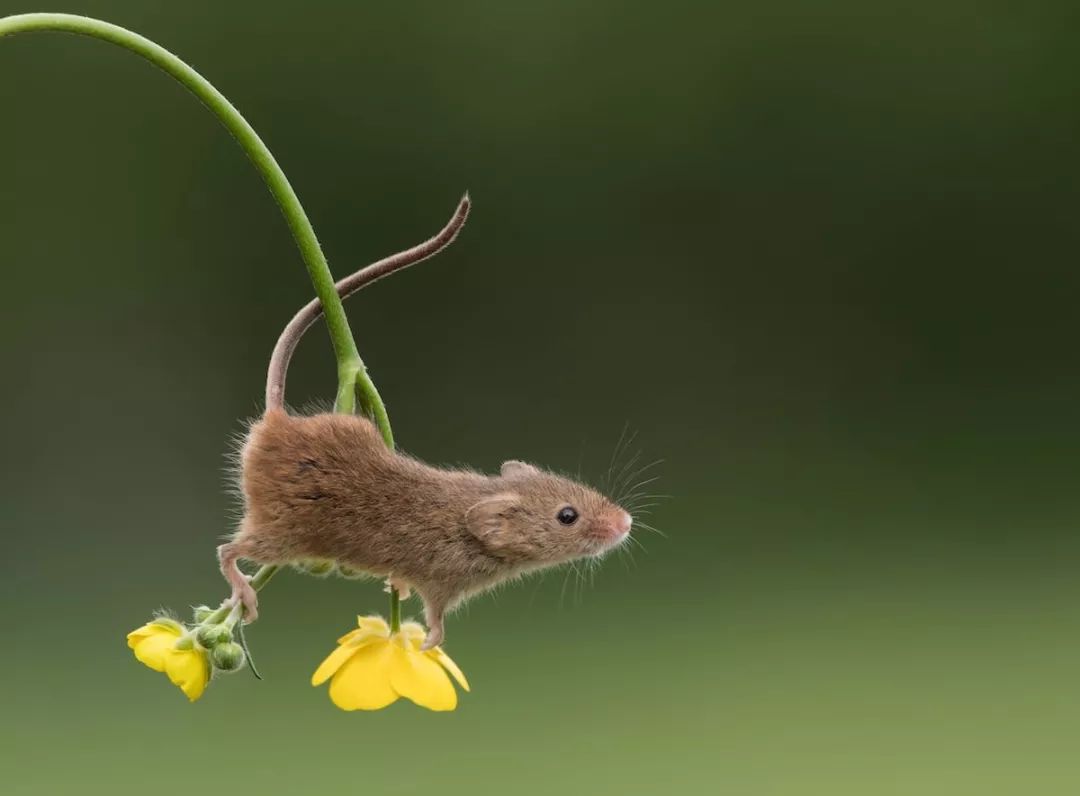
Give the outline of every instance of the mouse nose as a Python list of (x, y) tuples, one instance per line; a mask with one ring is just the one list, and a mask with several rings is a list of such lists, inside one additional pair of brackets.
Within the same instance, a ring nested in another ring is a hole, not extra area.
[(632, 525), (632, 516), (624, 510), (620, 510), (616, 520), (616, 527), (620, 534), (625, 535), (630, 532)]

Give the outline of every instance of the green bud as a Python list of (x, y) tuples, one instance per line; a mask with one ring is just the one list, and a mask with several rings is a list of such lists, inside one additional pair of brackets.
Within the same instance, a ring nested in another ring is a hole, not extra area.
[(214, 647), (211, 653), (211, 660), (215, 668), (224, 671), (234, 671), (242, 667), (245, 661), (244, 651), (240, 645), (234, 642), (226, 642), (218, 645)]
[(199, 627), (195, 635), (196, 640), (202, 648), (211, 649), (221, 644), (228, 642), (232, 640), (232, 629), (228, 626), (224, 624), (212, 624)]
[(193, 618), (196, 625), (201, 624), (207, 620), (215, 611), (206, 605), (201, 605), (193, 608)]

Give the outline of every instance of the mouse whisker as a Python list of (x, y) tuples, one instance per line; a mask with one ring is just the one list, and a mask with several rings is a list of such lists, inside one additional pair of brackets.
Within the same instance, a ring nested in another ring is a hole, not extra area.
[(652, 500), (663, 501), (671, 499), (671, 495), (662, 493), (650, 493), (638, 491), (644, 488), (647, 484), (642, 484), (635, 491), (628, 494), (620, 501), (620, 505), (626, 506), (633, 505), (642, 500)]
[(600, 560), (592, 559), (589, 563), (590, 588), (595, 588), (597, 574), (600, 570), (601, 564)]
[(620, 501), (627, 499), (642, 487), (659, 479), (659, 475), (646, 479), (639, 480), (631, 486), (629, 485), (634, 481), (647, 473), (650, 469), (663, 463), (665, 459), (658, 459), (639, 468), (624, 478), (619, 492)]
[[(650, 500), (646, 497), (639, 497), (634, 500), (627, 502), (624, 506), (628, 511), (635, 512), (653, 508), (660, 505), (662, 501), (658, 500)], [(645, 502), (640, 502), (644, 500)]]
[(646, 515), (650, 513), (666, 501), (660, 499), (640, 496), (620, 505), (635, 518), (641, 513)]
[(648, 523), (643, 521), (635, 521), (634, 526), (659, 535), (663, 537), (667, 538), (667, 534)]
[(566, 589), (570, 578), (573, 573), (573, 564), (571, 563), (567, 568), (560, 591), (559, 606), (560, 611), (564, 608)]
[(634, 554), (635, 548), (640, 550), (647, 556), (648, 552), (641, 540), (629, 535), (626, 542), (619, 547), (619, 551), (620, 557), (626, 557), (636, 567), (637, 563)]
[(583, 438), (579, 446), (579, 450), (576, 474), (576, 480), (580, 482), (584, 481), (582, 473), (586, 444), (587, 440)]
[(596, 576), (599, 569), (600, 561), (596, 559), (589, 559), (586, 563), (585, 573), (587, 577), (587, 585), (589, 589), (595, 588)]
[(615, 477), (612, 486), (612, 490), (615, 494), (621, 491), (621, 484), (623, 484), (625, 477), (628, 473), (633, 471), (633, 468), (641, 458), (642, 452), (639, 450), (632, 455), (621, 467)]
[[(631, 482), (627, 481), (622, 490), (622, 494), (619, 496), (621, 500), (629, 500), (639, 495), (641, 490), (651, 484), (660, 480), (660, 474), (645, 478), (643, 478), (632, 486), (628, 486)], [(638, 473), (634, 475), (635, 478), (643, 473)]]
[(629, 422), (625, 421), (616, 444), (613, 451), (609, 465), (609, 470), (613, 467), (624, 439), (629, 431)]
[(601, 485), (604, 491), (608, 493), (609, 479), (616, 464), (623, 441), (629, 430), (629, 423), (625, 422), (611, 456), (608, 467), (601, 479)]
[[(610, 493), (616, 491), (617, 485), (622, 473), (635, 461), (639, 454), (635, 454), (629, 461), (621, 463), (622, 457), (628, 453), (637, 437), (638, 432), (634, 431), (620, 440), (620, 444), (615, 453), (607, 474), (607, 478), (608, 482), (606, 491)], [(618, 467), (618, 473), (615, 472)]]
[(574, 593), (574, 606), (578, 607), (582, 604), (584, 591), (585, 575), (583, 568), (577, 566), (577, 562), (575, 562), (574, 570), (575, 574)]
[(652, 510), (664, 503), (660, 500), (650, 500), (647, 498), (640, 498), (623, 505), (633, 518), (639, 515), (646, 516), (652, 513)]
[(674, 496), (668, 493), (657, 493), (635, 492), (630, 495), (630, 499), (640, 499), (644, 498), (646, 499), (669, 500)]

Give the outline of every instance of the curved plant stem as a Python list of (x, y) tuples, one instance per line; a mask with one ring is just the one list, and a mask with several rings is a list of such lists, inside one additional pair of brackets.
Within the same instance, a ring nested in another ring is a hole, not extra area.
[(57, 31), (78, 34), (106, 41), (138, 54), (170, 75), (195, 95), (219, 120), (233, 136), (260, 173), (281, 210), (299, 249), (324, 310), (340, 369), (355, 365), (359, 358), (342, 305), (334, 290), (332, 276), (312, 226), (294, 190), (270, 151), (251, 126), (231, 103), (203, 77), (181, 59), (148, 39), (124, 28), (91, 18), (68, 14), (36, 13), (12, 16), (0, 19), (0, 37), (24, 32)]
[[(335, 412), (355, 412), (355, 399), (359, 396), (361, 408), (372, 417), (388, 446), (394, 448), (393, 437), (386, 409), (360, 357), (341, 302), (334, 288), (334, 280), (311, 223), (288, 179), (268, 148), (239, 111), (211, 84), (190, 66), (172, 53), (139, 34), (106, 22), (82, 16), (56, 13), (31, 13), (0, 18), (0, 37), (27, 32), (57, 31), (82, 35), (108, 42), (137, 54), (169, 74), (191, 92), (213, 113), (232, 135), (261, 175), (279, 207), (299, 249), (323, 309), (337, 362), (338, 388)], [(258, 589), (276, 572), (277, 567), (265, 566), (251, 578)], [(392, 604), (398, 595), (392, 592)]]

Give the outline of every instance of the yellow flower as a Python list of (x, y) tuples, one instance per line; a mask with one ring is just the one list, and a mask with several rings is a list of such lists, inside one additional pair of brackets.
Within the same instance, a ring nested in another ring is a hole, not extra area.
[(447, 675), (448, 671), (463, 689), (469, 690), (468, 682), (459, 668), (439, 646), (427, 651), (419, 650), (426, 634), (420, 624), (403, 622), (399, 632), (391, 634), (389, 626), (380, 616), (358, 617), (359, 628), (338, 639), (339, 646), (325, 659), (312, 676), (312, 686), (318, 686), (330, 679), (330, 696), (335, 705), (344, 710), (378, 710), (391, 704), (401, 697), (406, 697), (418, 705), (434, 711), (453, 711), (457, 704), (457, 694)]
[(192, 703), (202, 696), (212, 672), (205, 652), (193, 646), (187, 649), (177, 649), (176, 643), (184, 633), (182, 626), (170, 620), (160, 619), (151, 622), (129, 633), (127, 637), (128, 645), (133, 651), (136, 659), (155, 671), (166, 673), (172, 683), (180, 688)]

